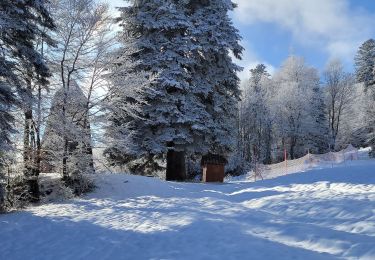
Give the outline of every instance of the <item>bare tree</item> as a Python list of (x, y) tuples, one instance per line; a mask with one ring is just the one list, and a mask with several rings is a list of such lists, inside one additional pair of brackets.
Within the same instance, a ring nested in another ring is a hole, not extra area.
[(351, 102), (354, 97), (354, 88), (353, 88), (355, 81), (353, 75), (345, 72), (344, 71), (342, 62), (336, 59), (329, 62), (325, 69), (324, 74), (326, 85), (325, 91), (326, 93), (326, 103), (327, 115), (329, 124), (330, 140), (330, 149), (333, 150), (337, 149), (337, 138), (340, 132), (342, 119), (346, 112), (351, 106)]
[(300, 156), (309, 148), (314, 147), (307, 142), (308, 137), (318, 133), (320, 128), (315, 119), (315, 111), (317, 108), (314, 104), (315, 94), (315, 90), (319, 85), (319, 78), (316, 70), (306, 64), (303, 58), (295, 56), (290, 56), (283, 64), (274, 77), (277, 88), (273, 107), (276, 119), (275, 124), (277, 131), (278, 138), (281, 142), (281, 147), (289, 150), (290, 159), (294, 159)]
[[(90, 82), (88, 88), (86, 110), (87, 115), (94, 105), (94, 97), (93, 93), (100, 79), (101, 71), (102, 59), (110, 45), (108, 34), (111, 21), (108, 11), (108, 6), (97, 2), (93, 0), (53, 0), (51, 6), (57, 28), (55, 38), (58, 39), (58, 45), (52, 56), (52, 61), (55, 71), (55, 78), (57, 85), (60, 85), (63, 91), (62, 106), (62, 121), (61, 136), (63, 137), (62, 168), (63, 177), (66, 181), (69, 180), (69, 174), (67, 168), (67, 163), (69, 155), (69, 124), (78, 122), (68, 122), (67, 110), (69, 92), (73, 81), (83, 84), (88, 81)], [(84, 124), (88, 126), (88, 115), (81, 117), (69, 117), (69, 120), (85, 120)], [(87, 151), (92, 154), (91, 144), (87, 144)], [(90, 131), (89, 127), (86, 128)]]

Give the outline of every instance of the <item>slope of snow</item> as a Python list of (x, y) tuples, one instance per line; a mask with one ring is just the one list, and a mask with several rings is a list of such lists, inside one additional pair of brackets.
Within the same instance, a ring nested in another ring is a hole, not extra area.
[(357, 259), (375, 259), (375, 161), (367, 160), (332, 168), (317, 169), (254, 183), (241, 182), (220, 184), (179, 183), (167, 182), (152, 178), (124, 175), (100, 175), (96, 180), (99, 187), (97, 191), (83, 198), (35, 207), (31, 207), (24, 211), (0, 216), (0, 259), (7, 259), (330, 259), (334, 258)]

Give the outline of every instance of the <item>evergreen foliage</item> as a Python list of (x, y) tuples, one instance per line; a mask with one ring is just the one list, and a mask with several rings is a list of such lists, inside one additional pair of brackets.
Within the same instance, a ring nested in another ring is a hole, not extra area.
[(41, 0), (26, 1), (2, 0), (0, 4), (0, 44), (1, 48), (0, 57), (0, 149), (10, 148), (10, 141), (9, 136), (14, 130), (13, 124), (14, 119), (10, 112), (14, 106), (21, 104), (20, 99), (24, 100), (30, 98), (24, 83), (25, 77), (37, 79), (40, 84), (46, 84), (46, 79), (49, 75), (49, 71), (42, 57), (35, 47), (35, 42), (38, 37), (42, 37), (48, 42), (52, 44), (52, 41), (41, 28), (47, 28), (51, 29), (55, 27), (45, 6), (45, 1)]
[(23, 110), (25, 119), (24, 134), (24, 173), (29, 183), (29, 190), (32, 200), (38, 200), (39, 195), (37, 181), (36, 179), (38, 174), (34, 167), (33, 156), (30, 146), (31, 133), (33, 127), (32, 120), (33, 100), (32, 87), (33, 83), (39, 85), (45, 85), (48, 83), (47, 79), (50, 75), (47, 65), (42, 55), (37, 48), (37, 41), (42, 40), (48, 44), (53, 44), (52, 39), (45, 33), (55, 27), (46, 6), (46, 1), (42, 0), (22, 1), (5, 0), (0, 2), (0, 45), (1, 49), (0, 58), (0, 117), (1, 121), (0, 126), (0, 148), (5, 149), (10, 149), (10, 141), (9, 137), (13, 131), (13, 125), (14, 119), (10, 112), (15, 106), (19, 106)]
[(133, 1), (129, 7), (120, 8), (122, 13), (119, 20), (123, 29), (120, 40), (123, 46), (118, 52), (111, 76), (113, 83), (112, 95), (108, 107), (110, 112), (108, 118), (111, 123), (107, 129), (107, 135), (113, 140), (110, 148), (106, 150), (107, 157), (114, 163), (128, 162), (138, 157), (151, 157), (165, 154), (169, 151), (204, 154), (209, 152), (226, 154), (233, 149), (234, 141), (233, 137), (237, 102), (240, 94), (236, 73), (239, 69), (232, 61), (229, 55), (230, 50), (239, 58), (242, 49), (238, 43), (239, 38), (237, 30), (233, 28), (227, 13), (234, 5), (229, 1), (212, 0), (200, 3), (192, 1), (155, 0), (151, 1)]
[(272, 98), (272, 89), (271, 78), (263, 64), (258, 64), (255, 68), (250, 70), (250, 77), (249, 82), (246, 83), (241, 104), (240, 119), (240, 129), (244, 152), (244, 159), (248, 161), (260, 161), (266, 163), (271, 163), (272, 124), (274, 119), (271, 114)]
[(372, 97), (368, 103), (367, 110), (368, 118), (367, 116), (367, 121), (364, 127), (367, 134), (367, 142), (372, 148), (371, 156), (375, 157), (375, 39), (369, 39), (362, 44), (359, 49), (355, 58), (356, 76), (358, 82), (364, 84), (367, 95)]
[(277, 162), (284, 159), (284, 149), (286, 149), (289, 158), (299, 158), (308, 152), (315, 153), (325, 153), (328, 149), (328, 123), (326, 115), (324, 94), (320, 86), (317, 71), (306, 64), (302, 58), (294, 56), (290, 56), (272, 78), (268, 73), (264, 65), (260, 64), (250, 71), (250, 80), (244, 84), (239, 116), (239, 148), (242, 152), (242, 159), (250, 163), (266, 163)]
[(359, 82), (364, 83), (366, 88), (367, 88), (374, 85), (375, 83), (374, 68), (375, 70), (374, 64), (375, 66), (375, 41), (374, 39), (370, 39), (366, 41), (359, 47), (359, 48), (355, 57), (355, 62), (356, 76), (357, 82)]

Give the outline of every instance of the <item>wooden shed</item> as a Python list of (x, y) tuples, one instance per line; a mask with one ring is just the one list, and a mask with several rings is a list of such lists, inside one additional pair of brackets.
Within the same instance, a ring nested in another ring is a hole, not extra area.
[(202, 157), (201, 164), (203, 172), (202, 177), (202, 181), (205, 182), (222, 182), (224, 181), (225, 169), (225, 165), (227, 164), (227, 160), (223, 157), (219, 155), (218, 155), (209, 154)]

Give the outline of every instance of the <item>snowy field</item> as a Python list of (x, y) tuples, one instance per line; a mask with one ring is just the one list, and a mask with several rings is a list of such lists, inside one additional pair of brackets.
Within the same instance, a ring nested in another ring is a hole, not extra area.
[(167, 182), (152, 178), (124, 175), (107, 175), (97, 176), (98, 190), (84, 198), (29, 208), (25, 211), (0, 216), (0, 259), (332, 259), (336, 258), (353, 259), (375, 259), (375, 160), (364, 160), (339, 165), (333, 168), (317, 169), (258, 182), (240, 182), (220, 184), (179, 183)]

